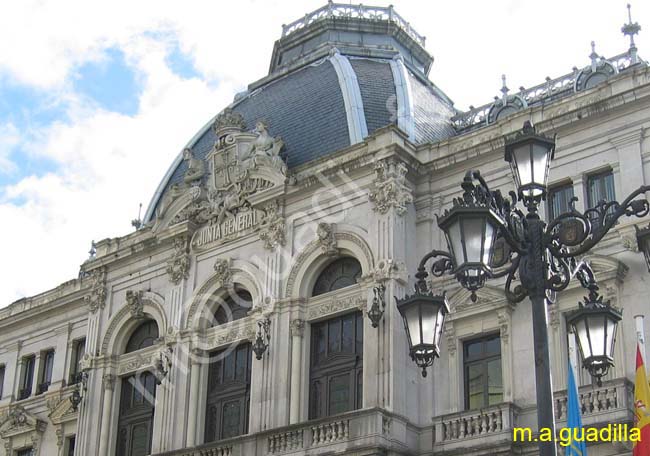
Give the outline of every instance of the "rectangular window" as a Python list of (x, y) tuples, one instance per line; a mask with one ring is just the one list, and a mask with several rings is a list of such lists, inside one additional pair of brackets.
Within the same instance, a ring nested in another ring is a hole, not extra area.
[(4, 387), (5, 371), (5, 367), (4, 365), (0, 365), (0, 400), (2, 400)]
[(206, 410), (205, 433), (204, 438), (206, 443), (246, 434), (248, 430), (250, 399), (250, 390), (252, 351), (250, 344), (242, 344), (233, 349), (211, 353), (208, 374), (208, 388)]
[(38, 389), (37, 393), (41, 394), (47, 391), (51, 383), (55, 351), (53, 350), (49, 350), (40, 355), (43, 363), (39, 381)]
[(333, 415), (361, 408), (363, 383), (362, 379), (363, 357), (363, 316), (359, 311), (312, 325), (310, 373), (310, 396), (309, 417), (313, 419)]
[(603, 200), (607, 201), (611, 201), (615, 200), (614, 180), (612, 170), (608, 170), (588, 176), (587, 183), (587, 187), (588, 207), (591, 208), (595, 207), (598, 202)]
[(548, 221), (552, 220), (559, 215), (566, 212), (570, 209), (570, 202), (574, 195), (573, 184), (569, 182), (564, 184), (554, 186), (549, 189), (548, 198)]
[(31, 355), (23, 358), (23, 364), (21, 377), (20, 388), (18, 394), (18, 399), (21, 400), (30, 397), (32, 393), (32, 386), (34, 377), (35, 361), (35, 355)]
[(16, 456), (33, 456), (33, 449), (31, 448), (25, 448), (20, 450), (19, 449), (16, 453)]
[(70, 370), (70, 375), (69, 384), (72, 385), (79, 383), (81, 380), (81, 371), (79, 365), (85, 353), (86, 338), (82, 338), (74, 341), (73, 343), (71, 363)]
[(65, 455), (68, 456), (74, 456), (75, 447), (76, 441), (76, 436), (72, 435), (74, 436), (67, 437), (66, 442)]
[(501, 365), (500, 336), (495, 334), (464, 342), (464, 373), (465, 395), (465, 409), (470, 410), (485, 407), (503, 402), (503, 387)]

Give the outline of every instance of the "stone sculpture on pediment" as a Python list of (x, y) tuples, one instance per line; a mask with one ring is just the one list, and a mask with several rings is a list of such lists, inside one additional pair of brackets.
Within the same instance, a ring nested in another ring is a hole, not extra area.
[(195, 185), (199, 183), (205, 174), (205, 165), (204, 161), (199, 159), (195, 158), (191, 149), (186, 147), (183, 151), (183, 160), (189, 163), (186, 171), (183, 177), (184, 183), (187, 185)]
[(278, 171), (283, 175), (287, 176), (287, 167), (280, 154), (284, 146), (284, 142), (280, 136), (271, 137), (268, 131), (268, 126), (265, 121), (258, 121), (253, 132), (256, 136), (247, 150), (243, 150), (240, 160), (245, 169), (254, 169), (260, 166), (268, 166)]
[(4, 439), (14, 435), (22, 434), (28, 432), (36, 431), (40, 433), (44, 431), (46, 426), (46, 423), (34, 417), (21, 406), (12, 406), (0, 424), (0, 436)]

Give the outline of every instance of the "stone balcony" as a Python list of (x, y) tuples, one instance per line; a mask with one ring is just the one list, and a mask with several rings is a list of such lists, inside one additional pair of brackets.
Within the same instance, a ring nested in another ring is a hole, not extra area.
[(436, 454), (449, 452), (454, 453), (461, 449), (466, 449), (470, 447), (491, 448), (497, 451), (498, 447), (509, 448), (512, 441), (512, 429), (515, 425), (520, 411), (518, 407), (511, 403), (502, 403), (482, 409), (458, 412), (435, 417), (433, 421), (433, 449)]
[(399, 454), (408, 454), (408, 442), (417, 441), (417, 429), (407, 424), (406, 420), (376, 408), (350, 412), (332, 417), (300, 423), (250, 435), (242, 436), (192, 448), (162, 453), (157, 456), (236, 456), (299, 455), (337, 454), (351, 451), (356, 455), (376, 455), (388, 452)]
[[(360, 456), (429, 454), (466, 455), (509, 454), (517, 448), (527, 445), (513, 441), (513, 428), (517, 426), (526, 427), (535, 422), (535, 407), (521, 408), (512, 403), (502, 403), (482, 409), (458, 412), (434, 417), (432, 425), (421, 427), (412, 424), (402, 417), (378, 408), (360, 410), (318, 420), (314, 420), (190, 448), (162, 453), (156, 456), (274, 456), (352, 454)], [(622, 378), (604, 382), (602, 387), (584, 386), (579, 389), (579, 398), (582, 408), (583, 424), (594, 426), (601, 424), (632, 421), (633, 385), (629, 380)], [(560, 391), (555, 394), (556, 419), (558, 428), (566, 425), (566, 391)]]
[[(582, 422), (584, 426), (593, 426), (601, 424), (624, 422), (630, 422), (633, 418), (633, 404), (634, 384), (625, 378), (604, 381), (601, 387), (588, 385), (579, 388), (579, 401), (582, 411)], [(565, 426), (567, 418), (567, 396), (566, 391), (555, 392), (555, 408), (557, 427)]]

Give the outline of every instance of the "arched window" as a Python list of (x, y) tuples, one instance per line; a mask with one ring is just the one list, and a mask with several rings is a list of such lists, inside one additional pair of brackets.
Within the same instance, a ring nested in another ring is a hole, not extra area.
[(252, 295), (245, 289), (236, 285), (234, 289), (230, 290), (228, 296), (219, 300), (220, 302), (214, 313), (214, 324), (215, 326), (240, 319), (245, 317), (252, 308)]
[(146, 320), (135, 329), (128, 341), (126, 346), (125, 353), (128, 353), (148, 347), (155, 343), (159, 336), (158, 326), (155, 320)]
[(332, 262), (321, 272), (316, 281), (313, 289), (312, 296), (316, 296), (356, 284), (358, 279), (361, 275), (362, 270), (359, 261), (351, 257), (343, 257)]

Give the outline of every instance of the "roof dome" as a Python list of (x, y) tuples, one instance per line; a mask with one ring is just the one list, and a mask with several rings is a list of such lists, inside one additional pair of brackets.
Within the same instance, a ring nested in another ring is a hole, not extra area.
[[(283, 36), (275, 43), (269, 74), (264, 78), (249, 85), (248, 90), (238, 96), (227, 109), (243, 117), (245, 129), (252, 130), (258, 122), (264, 121), (271, 135), (281, 137), (284, 142), (283, 156), (289, 169), (296, 167), (362, 141), (379, 128), (393, 124), (404, 131), (414, 143), (438, 141), (454, 134), (451, 119), (455, 113), (451, 100), (426, 78), (433, 59), (424, 48), (424, 39), (391, 8), (329, 4), (283, 28)], [(152, 220), (162, 197), (171, 186), (182, 181), (189, 165), (181, 151), (162, 180), (147, 210), (145, 222)], [(216, 116), (191, 139), (185, 149), (190, 149), (194, 158), (202, 161), (212, 149), (217, 138), (214, 127)]]

